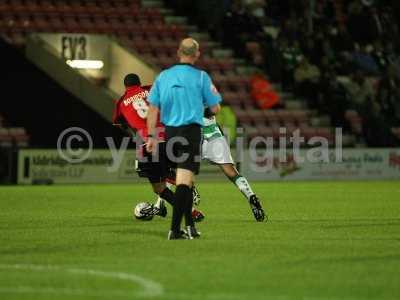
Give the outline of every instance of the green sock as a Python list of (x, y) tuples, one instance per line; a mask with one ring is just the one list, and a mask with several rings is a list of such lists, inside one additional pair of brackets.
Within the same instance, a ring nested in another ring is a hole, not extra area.
[(237, 187), (245, 197), (249, 200), (251, 199), (249, 198), (255, 194), (252, 189), (246, 178), (239, 174), (231, 178), (229, 178)]

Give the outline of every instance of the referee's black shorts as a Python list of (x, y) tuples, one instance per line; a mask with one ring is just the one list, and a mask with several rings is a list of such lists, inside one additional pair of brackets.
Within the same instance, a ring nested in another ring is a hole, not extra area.
[(177, 127), (167, 126), (166, 127), (167, 155), (169, 160), (172, 164), (178, 168), (189, 170), (195, 174), (199, 174), (201, 157), (200, 155), (202, 138), (201, 126), (197, 124), (192, 124), (190, 125), (181, 126)]

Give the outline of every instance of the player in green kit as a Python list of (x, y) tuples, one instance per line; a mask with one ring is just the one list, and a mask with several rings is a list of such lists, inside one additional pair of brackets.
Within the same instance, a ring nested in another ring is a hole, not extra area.
[(263, 209), (257, 196), (253, 191), (247, 179), (240, 174), (236, 168), (230, 150), (230, 148), (224, 136), (217, 123), (214, 115), (207, 109), (206, 109), (203, 120), (204, 124), (203, 129), (202, 158), (209, 161), (213, 164), (217, 164), (230, 181), (235, 184), (235, 185), (246, 198), (250, 205), (251, 209), (256, 221), (261, 222), (265, 220), (265, 214)]

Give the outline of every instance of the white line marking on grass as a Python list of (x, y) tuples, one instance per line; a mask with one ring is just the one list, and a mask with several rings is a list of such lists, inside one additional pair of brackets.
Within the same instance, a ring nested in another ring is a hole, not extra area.
[(80, 275), (87, 275), (121, 280), (135, 283), (141, 286), (142, 290), (136, 292), (136, 296), (147, 297), (153, 297), (162, 295), (164, 292), (162, 285), (158, 283), (135, 274), (120, 272), (115, 272), (103, 271), (88, 269), (73, 268), (69, 268), (58, 266), (35, 265), (29, 264), (16, 264), (12, 265), (4, 264), (0, 264), (0, 269), (6, 269), (27, 270), (39, 272), (46, 272), (59, 271), (63, 273), (75, 274)]
[(78, 296), (101, 297), (107, 297), (105, 298), (114, 297), (127, 297), (131, 296), (131, 293), (114, 291), (112, 290), (105, 290), (97, 291), (86, 289), (80, 289), (58, 288), (52, 288), (50, 287), (42, 288), (30, 286), (17, 286), (15, 287), (0, 287), (0, 294), (9, 294), (7, 293), (16, 294), (52, 294), (61, 295)]

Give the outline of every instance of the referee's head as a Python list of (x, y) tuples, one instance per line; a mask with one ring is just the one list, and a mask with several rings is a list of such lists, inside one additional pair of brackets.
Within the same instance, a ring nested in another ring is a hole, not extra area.
[(179, 46), (177, 53), (181, 63), (190, 63), (192, 64), (199, 58), (200, 54), (199, 47), (199, 43), (195, 40), (192, 38), (187, 38), (182, 40)]
[(140, 79), (138, 75), (133, 73), (129, 73), (131, 74), (127, 74), (124, 79), (124, 86), (127, 87), (136, 86), (140, 86), (141, 84), (141, 83)]

